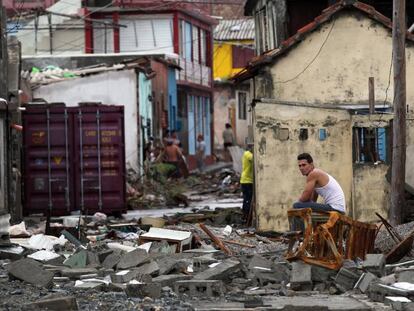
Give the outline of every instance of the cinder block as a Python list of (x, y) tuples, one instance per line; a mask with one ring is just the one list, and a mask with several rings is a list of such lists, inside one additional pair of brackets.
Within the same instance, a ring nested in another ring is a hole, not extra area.
[(305, 263), (301, 261), (296, 261), (292, 263), (292, 268), (290, 280), (292, 290), (312, 290), (313, 284), (312, 280), (311, 265)]
[(345, 268), (341, 268), (336, 276), (334, 281), (336, 286), (341, 292), (345, 292), (349, 290), (353, 289), (356, 283), (359, 279), (360, 275), (353, 272)]
[(179, 295), (187, 294), (190, 297), (215, 297), (223, 295), (223, 285), (222, 281), (218, 280), (186, 280), (184, 281), (179, 281), (175, 282), (174, 287), (174, 291)]
[(141, 298), (150, 297), (155, 299), (160, 298), (161, 294), (161, 285), (158, 283), (140, 283), (138, 284), (127, 284), (125, 291), (128, 296), (131, 297), (136, 297)]
[(367, 254), (365, 259), (362, 264), (363, 269), (372, 273), (379, 277), (381, 277), (385, 275), (385, 262), (386, 262), (384, 254)]
[(162, 275), (157, 277), (152, 280), (155, 283), (160, 283), (161, 285), (161, 287), (169, 286), (169, 287), (173, 288), (173, 286), (176, 281), (187, 280), (191, 279), (192, 277), (193, 276), (182, 274), (173, 274), (169, 275)]
[(361, 276), (356, 285), (356, 286), (362, 293), (366, 293), (369, 287), (373, 282), (378, 281), (378, 277), (373, 274), (369, 272), (367, 272), (362, 275)]

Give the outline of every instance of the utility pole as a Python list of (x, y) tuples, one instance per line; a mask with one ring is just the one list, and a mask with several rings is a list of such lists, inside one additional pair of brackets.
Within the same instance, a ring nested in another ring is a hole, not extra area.
[(404, 211), (405, 203), (404, 192), (405, 194), (405, 172), (406, 150), (406, 71), (405, 52), (406, 30), (406, 0), (394, 0), (393, 5), (393, 29), (392, 33), (393, 55), (393, 68), (394, 94), (393, 107), (394, 111), (393, 128), (392, 163), (391, 188), (390, 221), (392, 225), (400, 224), (402, 220), (402, 212)]

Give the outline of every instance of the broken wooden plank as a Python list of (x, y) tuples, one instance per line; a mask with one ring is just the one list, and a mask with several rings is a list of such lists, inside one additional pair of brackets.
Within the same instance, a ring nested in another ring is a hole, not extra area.
[(231, 250), (227, 248), (221, 240), (216, 236), (207, 228), (205, 224), (201, 223), (199, 225), (200, 227), (212, 240), (222, 251), (228, 255), (232, 255), (232, 254)]
[(414, 240), (414, 232), (411, 232), (407, 237), (395, 246), (394, 247), (387, 255), (386, 253), (386, 262), (387, 264), (391, 264), (399, 261), (400, 260), (411, 251), (413, 242)]

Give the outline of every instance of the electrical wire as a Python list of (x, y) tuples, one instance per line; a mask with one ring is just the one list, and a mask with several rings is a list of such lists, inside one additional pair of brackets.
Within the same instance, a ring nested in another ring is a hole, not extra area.
[(335, 24), (335, 20), (333, 20), (332, 25), (327, 35), (319, 49), (316, 54), (312, 59), (298, 74), (291, 78), (287, 80), (283, 81), (275, 81), (275, 83), (279, 84), (283, 84), (288, 83), (295, 80), (305, 72), (314, 62), (317, 59), (326, 43), (328, 40), (333, 29)]

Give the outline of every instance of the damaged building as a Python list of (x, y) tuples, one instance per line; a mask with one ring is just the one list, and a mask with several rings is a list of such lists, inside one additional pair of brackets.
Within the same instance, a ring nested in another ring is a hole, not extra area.
[[(366, 222), (377, 221), (375, 211), (387, 216), (389, 196), (389, 182), (387, 178), (390, 165), (393, 85), (391, 75), (392, 54), (391, 21), (369, 5), (356, 1), (341, 1), (326, 9), (310, 23), (299, 29), (297, 33), (282, 42), (278, 48), (271, 49), (252, 60), (249, 65), (235, 77), (236, 82), (251, 79), (254, 114), (256, 193), (258, 229), (286, 230), (288, 226), (286, 212), (299, 197), (304, 181), (296, 166), (296, 155), (307, 151), (313, 155), (317, 165), (337, 178), (345, 192), (347, 213), (355, 219)], [(412, 159), (413, 139), (412, 120), (413, 108), (412, 104), (414, 93), (407, 88), (407, 184), (412, 186), (414, 179)], [(406, 54), (408, 81), (414, 74), (412, 65), (414, 49), (412, 34), (407, 33)], [(369, 114), (369, 78), (375, 81), (375, 104)], [(407, 207), (405, 214), (411, 213)]]

